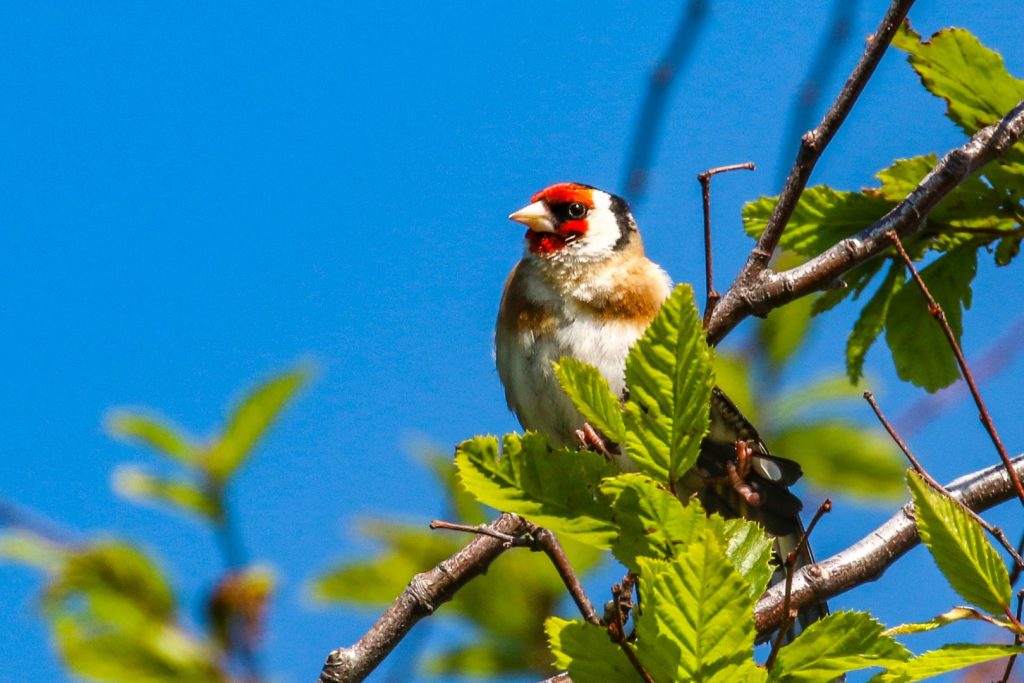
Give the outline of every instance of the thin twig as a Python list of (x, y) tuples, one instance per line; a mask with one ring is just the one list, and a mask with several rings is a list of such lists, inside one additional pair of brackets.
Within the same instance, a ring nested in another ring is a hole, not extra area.
[(786, 574), (784, 599), (783, 604), (783, 618), (765, 665), (766, 670), (771, 669), (790, 629), (796, 619), (798, 611), (791, 606), (792, 584), (797, 559), (807, 546), (810, 536), (820, 519), (832, 509), (831, 499), (825, 499), (819, 507), (807, 528), (801, 536), (796, 547), (788, 553), (784, 561)]
[(846, 118), (888, 47), (914, 0), (894, 0), (867, 45), (858, 63), (830, 108), (816, 128), (804, 134), (795, 162), (765, 228), (736, 281), (743, 284), (751, 282), (766, 268), (805, 187), (816, 163)]
[(634, 668), (646, 683), (655, 683), (653, 677), (647, 672), (627, 638), (625, 632), (625, 623), (631, 604), (631, 598), (623, 599), (623, 595), (631, 596), (636, 577), (630, 572), (624, 578), (621, 584), (615, 584), (612, 589), (614, 606), (614, 617), (612, 622), (607, 625), (608, 631), (612, 638), (620, 647)]
[[(887, 568), (918, 543), (919, 539), (913, 513), (913, 502), (906, 504), (886, 522), (853, 545), (822, 561), (800, 568), (794, 573), (791, 591), (791, 605), (798, 608), (826, 600), (853, 587), (879, 578)], [(974, 511), (979, 512), (1015, 497), (1012, 483), (1001, 463), (963, 476), (944, 487)], [(766, 634), (778, 627), (782, 620), (785, 586), (781, 583), (768, 589), (755, 606), (755, 625), (759, 634)], [(1013, 464), (1019, 475), (1024, 471), (1024, 456), (1017, 456)]]
[[(1015, 564), (1010, 574), (1010, 582), (1011, 586), (1015, 585), (1022, 573), (1022, 568), (1018, 565)], [(1024, 556), (1024, 534), (1023, 532), (1021, 538), (1019, 541), (1016, 548), (1018, 554)]]
[(434, 520), (429, 523), (429, 528), (433, 530), (449, 530), (488, 536), (503, 541), (506, 548), (510, 548), (516, 545), (525, 545), (527, 544), (518, 542), (518, 537), (495, 530), (492, 524), (468, 525), (449, 522), (441, 520)]
[(951, 192), (968, 178), (1011, 148), (1024, 134), (1024, 99), (1000, 120), (978, 131), (964, 144), (947, 152), (909, 194), (883, 217), (857, 234), (840, 241), (809, 261), (783, 272), (764, 270), (756, 277), (738, 278), (722, 297), (707, 328), (708, 341), (716, 344), (743, 320), (751, 315), (763, 315), (793, 300), (828, 287), (847, 272), (888, 250), (891, 244), (885, 234), (892, 229), (904, 238), (918, 234), (924, 228), (926, 216)]
[(548, 556), (580, 611), (584, 619), (588, 622), (595, 625), (601, 625), (601, 622), (593, 605), (586, 594), (562, 547), (553, 532), (535, 525), (530, 528), (530, 535), (534, 538), (535, 548), (542, 551)]
[(959, 343), (948, 322), (944, 311), (932, 295), (903, 246), (898, 234), (894, 231), (890, 231), (886, 234), (896, 247), (901, 257), (928, 303), (928, 311), (941, 327), (952, 350), (977, 407), (980, 412), (980, 418), (1013, 482), (1020, 500), (1024, 505), (1024, 486), (1011, 464), (1009, 456), (996, 429), (990, 414), (982, 398)]
[(882, 425), (896, 444), (904, 454), (916, 473), (935, 490), (955, 503), (1003, 545), (1013, 559), (1015, 572), (1024, 569), (1024, 560), (1018, 550), (1014, 547), (1001, 529), (991, 524), (955, 497), (927, 472), (891, 424), (885, 417), (873, 395), (870, 391), (865, 391), (864, 396)]
[(656, 66), (648, 84), (641, 110), (636, 123), (623, 183), (629, 200), (636, 205), (646, 187), (651, 161), (658, 137), (662, 130), (662, 122), (673, 83), (686, 66), (708, 13), (708, 0), (689, 0), (687, 7), (666, 50)]
[[(1003, 676), (1000, 680), (1000, 683), (1008, 683), (1014, 665), (1018, 655), (1015, 652), (1008, 660)], [(1016, 614), (1017, 622), (1020, 623), (1022, 618), (1022, 608), (1024, 608), (1024, 590), (1017, 592), (1017, 603)], [(1014, 645), (1020, 646), (1024, 642), (1024, 634), (1017, 632), (1014, 636)]]
[(744, 163), (715, 167), (698, 174), (697, 178), (702, 188), (705, 256), (706, 278), (706, 301), (704, 317), (704, 324), (706, 328), (712, 312), (720, 297), (719, 293), (713, 287), (713, 267), (710, 210), (710, 194), (711, 178), (716, 174), (738, 170), (755, 170), (754, 162), (744, 162)]

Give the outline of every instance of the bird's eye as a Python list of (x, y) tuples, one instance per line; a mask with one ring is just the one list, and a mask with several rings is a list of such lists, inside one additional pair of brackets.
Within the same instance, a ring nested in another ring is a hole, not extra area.
[(568, 205), (567, 210), (568, 216), (573, 219), (582, 219), (587, 213), (587, 207), (583, 204), (579, 202), (573, 202)]

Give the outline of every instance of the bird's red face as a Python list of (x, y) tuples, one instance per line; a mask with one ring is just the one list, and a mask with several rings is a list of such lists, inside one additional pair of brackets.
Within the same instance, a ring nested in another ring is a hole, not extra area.
[(529, 250), (535, 254), (548, 255), (561, 251), (568, 245), (586, 236), (589, 228), (589, 216), (595, 208), (595, 189), (585, 185), (574, 183), (562, 183), (548, 187), (531, 197), (532, 203), (510, 215), (510, 220), (522, 223), (528, 227), (526, 234)]

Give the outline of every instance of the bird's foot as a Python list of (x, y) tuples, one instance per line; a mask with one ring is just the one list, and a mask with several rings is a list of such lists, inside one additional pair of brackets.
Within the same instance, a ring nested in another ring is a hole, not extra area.
[(596, 431), (590, 424), (585, 422), (582, 429), (576, 430), (576, 435), (583, 449), (593, 450), (604, 455), (606, 459), (611, 460), (613, 455), (608, 448), (606, 439)]

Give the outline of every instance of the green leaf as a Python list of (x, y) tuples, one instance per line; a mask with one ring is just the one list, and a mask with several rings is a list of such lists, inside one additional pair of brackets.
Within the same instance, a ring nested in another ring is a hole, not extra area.
[(552, 450), (541, 435), (529, 433), (523, 436), (509, 434), (504, 437), (502, 452), (499, 458), (497, 438), (493, 437), (476, 437), (460, 444), (456, 453), (456, 465), (462, 485), (481, 502), (497, 509), (522, 515), (533, 522), (558, 533), (572, 534), (579, 540), (601, 548), (609, 548), (616, 534), (608, 502), (597, 489), (602, 479), (616, 473), (616, 467), (599, 454), (587, 451)]
[(846, 350), (847, 370), (850, 382), (856, 384), (863, 375), (863, 364), (868, 351), (884, 327), (886, 317), (891, 301), (903, 285), (904, 279), (904, 266), (898, 262), (893, 262), (887, 274), (876, 292), (863, 308), (854, 326), (847, 343)]
[(197, 462), (197, 452), (186, 436), (176, 427), (159, 418), (125, 410), (117, 410), (108, 415), (106, 422), (107, 431), (117, 438), (147, 446), (185, 465), (192, 466)]
[(753, 652), (754, 632), (752, 610), (757, 598), (729, 560), (712, 530), (705, 530), (672, 561), (640, 558), (640, 595), (645, 597), (635, 626), (642, 660), (651, 670), (664, 673), (657, 680), (735, 681), (738, 671), (749, 670)]
[(916, 473), (908, 473), (907, 481), (914, 499), (918, 531), (922, 541), (929, 549), (937, 565), (950, 584), (964, 599), (994, 615), (1001, 615), (1010, 604), (1012, 590), (1006, 568), (997, 552), (988, 541), (981, 526), (958, 505), (944, 495), (934, 490)]
[(221, 518), (222, 512), (217, 501), (205, 492), (201, 487), (190, 481), (182, 479), (168, 479), (149, 474), (136, 467), (122, 467), (114, 472), (113, 485), (115, 490), (127, 498), (145, 503), (152, 503), (168, 505), (180, 512), (197, 515), (208, 520), (215, 521)]
[(1005, 645), (981, 645), (953, 643), (923, 654), (877, 675), (871, 679), (871, 683), (905, 683), (922, 680), (938, 675), (981, 663), (999, 659), (1015, 654), (1024, 653), (1024, 647)]
[(630, 455), (639, 468), (659, 480), (672, 485), (695, 464), (701, 442), (708, 429), (711, 390), (714, 384), (713, 367), (713, 352), (707, 343), (694, 300), (692, 288), (687, 285), (678, 285), (642, 337), (631, 350), (626, 362), (626, 378), (630, 395), (626, 405), (627, 444)]
[[(916, 284), (908, 283), (891, 298), (886, 316), (886, 340), (891, 350), (899, 378), (933, 392), (948, 385), (959, 379), (959, 370), (948, 342), (938, 323), (929, 313), (927, 301)], [(977, 261), (976, 248), (966, 244), (942, 256), (919, 273), (944, 313), (958, 342), (962, 332), (963, 310), (971, 307), (971, 283), (976, 271)]]
[[(760, 525), (740, 518), (725, 520), (724, 528), (726, 548), (725, 553), (737, 571), (749, 585), (752, 598), (759, 598), (766, 589), (774, 573), (773, 556), (774, 541)], [(710, 519), (715, 519), (718, 515), (713, 515)]]
[(570, 357), (564, 357), (554, 365), (554, 372), (561, 386), (587, 421), (616, 443), (624, 443), (626, 439), (625, 426), (623, 421), (621, 399), (613, 394), (607, 381), (597, 368)]
[(757, 328), (760, 346), (767, 354), (768, 359), (775, 368), (781, 368), (805, 342), (811, 325), (813, 298), (803, 297), (771, 311), (761, 324)]
[(821, 408), (826, 404), (844, 401), (863, 401), (863, 391), (852, 385), (846, 375), (826, 375), (799, 386), (780, 395), (771, 403), (771, 413), (775, 421), (781, 423), (790, 422), (808, 413), (820, 414)]
[[(949, 624), (964, 620), (979, 620), (991, 623), (992, 618), (985, 615), (974, 608), (959, 606), (941, 614), (926, 622), (910, 623), (890, 628), (885, 631), (885, 635), (899, 635), (919, 633), (934, 630)], [(996, 620), (1001, 626), (1012, 630), (1012, 626), (1009, 622)]]
[(245, 397), (229, 418), (226, 428), (206, 454), (205, 466), (211, 477), (224, 481), (242, 464), (284, 406), (302, 386), (308, 382), (312, 375), (308, 368), (298, 368), (273, 377), (257, 387)]
[(867, 613), (844, 611), (831, 614), (812, 624), (791, 643), (781, 648), (771, 672), (770, 679), (806, 683), (833, 681), (840, 674), (864, 668), (878, 666), (891, 666), (905, 661), (910, 655), (909, 651), (891, 637), (884, 635), (882, 625)]
[[(894, 207), (895, 203), (880, 197), (854, 192), (838, 191), (830, 187), (822, 185), (805, 189), (789, 221), (780, 241), (781, 247), (806, 257), (814, 257), (840, 241), (857, 233), (871, 225)], [(777, 201), (777, 197), (763, 197), (758, 200), (744, 205), (742, 212), (744, 227), (748, 235), (756, 238), (762, 233)]]
[(791, 425), (772, 438), (773, 451), (800, 462), (807, 480), (816, 486), (847, 495), (856, 495), (882, 500), (892, 500), (903, 495), (902, 481), (905, 467), (891, 439), (859, 425), (839, 420), (830, 420)]
[(479, 504), (465, 489), (459, 482), (452, 456), (431, 448), (420, 450), (418, 457), (430, 470), (445, 492), (449, 510), (445, 518), (453, 518), (461, 523), (473, 525), (482, 524), (487, 521), (484, 507)]
[(57, 572), (64, 563), (66, 556), (66, 548), (35, 533), (22, 529), (15, 528), (8, 531), (0, 532), (0, 559), (4, 559), (30, 566), (50, 574)]
[(947, 101), (947, 116), (970, 136), (979, 129), (1000, 119), (1024, 97), (1024, 81), (1009, 75), (1001, 55), (987, 48), (969, 31), (957, 28), (945, 29), (934, 34), (928, 42), (921, 42), (920, 36), (904, 24), (897, 33), (892, 45), (908, 53), (908, 61), (921, 78), (922, 83), (930, 93)]
[(754, 397), (754, 390), (752, 380), (754, 375), (749, 360), (740, 355), (716, 350), (714, 357), (714, 369), (716, 384), (733, 402), (748, 419), (754, 424), (760, 424), (757, 402)]
[(995, 260), (997, 266), (1007, 266), (1019, 254), (1022, 238), (1021, 234), (1006, 236), (999, 241), (995, 251)]
[(551, 650), (555, 658), (555, 666), (560, 669), (567, 670), (574, 683), (606, 683), (610, 681), (625, 681), (637, 678), (638, 674), (620, 647), (611, 641), (606, 630), (597, 626), (578, 621), (570, 621), (555, 617), (550, 617), (545, 622), (545, 629)]

